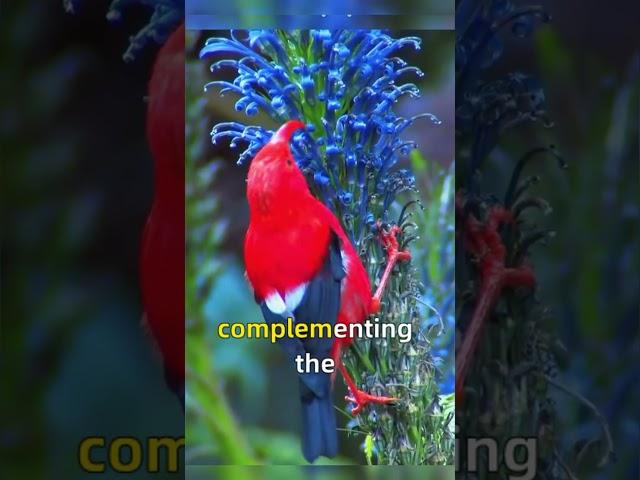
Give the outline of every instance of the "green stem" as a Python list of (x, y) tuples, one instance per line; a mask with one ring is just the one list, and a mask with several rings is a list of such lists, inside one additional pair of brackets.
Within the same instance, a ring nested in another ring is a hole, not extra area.
[[(218, 378), (211, 363), (205, 338), (202, 334), (195, 335), (187, 334), (187, 383), (189, 387), (187, 399), (187, 406), (199, 416), (207, 427), (213, 441), (219, 446), (221, 457), (233, 464), (249, 465), (259, 463), (254, 457), (254, 453), (236, 421), (219, 384), (209, 379)], [(190, 398), (197, 400), (189, 403)]]
[(600, 424), (607, 446), (607, 452), (601, 459), (598, 465), (600, 467), (604, 467), (610, 460), (614, 452), (613, 442), (609, 428), (605, 418), (602, 415), (594, 404), (582, 395), (557, 382), (547, 375), (541, 374), (537, 374), (545, 379), (548, 383), (561, 391), (573, 397), (589, 409), (592, 413), (596, 420)]

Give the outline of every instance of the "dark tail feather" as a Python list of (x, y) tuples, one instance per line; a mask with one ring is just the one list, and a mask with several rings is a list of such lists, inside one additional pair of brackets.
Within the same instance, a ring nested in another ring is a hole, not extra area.
[(169, 370), (165, 365), (164, 374), (166, 383), (169, 388), (177, 397), (180, 402), (183, 412), (185, 409), (185, 386), (184, 375), (181, 376)]
[(303, 454), (306, 460), (311, 463), (319, 456), (334, 457), (337, 453), (338, 446), (335, 411), (333, 405), (333, 401), (330, 395), (320, 398), (309, 392), (301, 397), (303, 418), (302, 431), (302, 446)]

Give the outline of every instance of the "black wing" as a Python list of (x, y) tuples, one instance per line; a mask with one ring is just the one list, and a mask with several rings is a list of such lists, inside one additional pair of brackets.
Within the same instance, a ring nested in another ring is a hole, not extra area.
[[(341, 283), (345, 276), (345, 272), (342, 262), (340, 242), (337, 236), (333, 232), (328, 253), (321, 269), (318, 273), (309, 283), (301, 301), (293, 313), (295, 322), (308, 324), (317, 323), (330, 323), (332, 332), (340, 309)], [(332, 337), (325, 338), (308, 338), (303, 340), (295, 338), (282, 338), (277, 341), (293, 363), (298, 355), (304, 356), (308, 352), (312, 358), (316, 358), (321, 362), (330, 355), (330, 351), (333, 341)], [(320, 373), (305, 373), (299, 374), (302, 383), (313, 392), (315, 396), (322, 397), (330, 394), (330, 385), (329, 374)], [(260, 305), (266, 323), (282, 323), (286, 322), (286, 316), (272, 313), (264, 301)]]
[[(300, 397), (302, 409), (302, 450), (306, 459), (311, 462), (321, 455), (332, 457), (337, 454), (338, 444), (335, 413), (331, 393), (331, 375), (320, 371), (316, 373), (298, 373), (300, 381)], [(296, 322), (310, 325), (314, 323), (330, 323), (332, 333), (340, 309), (341, 283), (345, 275), (341, 254), (339, 239), (332, 233), (329, 249), (321, 269), (309, 283), (301, 301), (294, 311), (293, 316)], [(330, 335), (326, 338), (308, 338), (303, 340), (295, 338), (284, 338), (277, 340), (293, 364), (297, 356), (307, 354), (321, 362), (330, 356), (333, 339)], [(285, 317), (275, 314), (267, 307), (266, 302), (261, 302), (261, 308), (265, 319), (268, 323), (285, 322)]]

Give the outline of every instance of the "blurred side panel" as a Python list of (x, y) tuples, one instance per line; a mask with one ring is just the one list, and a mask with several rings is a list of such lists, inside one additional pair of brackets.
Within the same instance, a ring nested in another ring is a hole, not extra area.
[[(116, 437), (126, 437), (141, 448), (136, 478), (146, 478), (153, 465), (148, 437), (183, 436), (183, 414), (178, 397), (168, 388), (163, 361), (146, 327), (140, 287), (141, 238), (159, 187), (153, 176), (157, 153), (151, 151), (147, 136), (149, 79), (160, 46), (152, 41), (136, 52), (135, 62), (124, 63), (128, 35), (149, 21), (150, 9), (132, 3), (117, 24), (107, 21), (108, 1), (97, 6), (74, 1), (75, 14), (66, 14), (62, 2), (18, 3), (2, 6), (0, 98), (0, 123), (2, 174), (2, 227), (0, 373), (0, 462), (3, 478), (86, 478), (82, 466), (106, 470), (106, 476), (117, 476)], [(100, 437), (87, 458), (82, 456), (82, 440), (89, 437)], [(138, 462), (128, 456), (125, 445), (121, 461), (127, 469)], [(176, 115), (183, 111), (183, 94), (174, 97)], [(160, 455), (160, 476), (169, 474), (164, 454)], [(179, 200), (184, 203), (178, 164)], [(183, 263), (183, 248), (179, 248), (179, 263)], [(182, 60), (177, 69), (182, 79)], [(181, 122), (178, 141), (183, 139)]]
[(407, 0), (394, 1), (384, 0), (374, 0), (367, 2), (352, 0), (341, 1), (331, 0), (322, 0), (318, 2), (304, 3), (287, 0), (252, 0), (240, 3), (234, 2), (223, 3), (198, 0), (187, 0), (186, 5), (186, 20), (188, 29), (200, 29), (256, 28), (275, 27), (292, 29), (319, 28), (333, 29), (340, 28), (421, 29), (426, 30), (449, 30), (454, 28), (454, 0), (429, 0), (418, 2)]
[(506, 1), (473, 2), (464, 0), (456, 4), (456, 192), (456, 257), (457, 313), (456, 390), (459, 478), (477, 478), (494, 471), (500, 479), (515, 474), (551, 479), (638, 478), (638, 428), (639, 328), (638, 219), (640, 68), (634, 21), (640, 14), (638, 5), (594, 2)]

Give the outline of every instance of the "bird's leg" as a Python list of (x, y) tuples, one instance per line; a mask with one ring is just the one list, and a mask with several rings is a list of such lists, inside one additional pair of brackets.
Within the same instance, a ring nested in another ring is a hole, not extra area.
[(334, 348), (332, 350), (332, 355), (334, 362), (344, 379), (351, 394), (351, 396), (345, 396), (345, 400), (351, 403), (355, 404), (355, 406), (351, 411), (352, 415), (358, 415), (368, 403), (385, 404), (389, 404), (397, 401), (397, 398), (371, 395), (357, 388), (355, 383), (342, 362), (339, 344), (334, 344)]
[(398, 261), (407, 261), (411, 259), (411, 253), (407, 250), (400, 251), (397, 235), (402, 230), (398, 225), (394, 225), (386, 232), (382, 227), (381, 222), (378, 222), (382, 244), (387, 253), (387, 264), (377, 289), (371, 300), (371, 313), (376, 313), (380, 310), (381, 298), (392, 271), (395, 265)]
[(355, 406), (351, 411), (352, 415), (358, 415), (368, 403), (385, 404), (395, 403), (398, 399), (393, 397), (377, 396), (372, 395), (360, 390), (356, 387), (355, 383), (344, 366), (341, 360), (338, 361), (338, 367), (351, 393), (351, 396), (345, 396), (345, 400), (351, 403), (355, 404)]
[[(465, 223), (464, 234), (464, 245), (467, 252), (474, 256), (478, 264), (480, 281), (477, 299), (470, 322), (466, 330), (461, 344), (456, 353), (456, 401), (462, 403), (464, 386), (467, 374), (471, 367), (476, 350), (481, 338), (482, 329), (486, 319), (494, 308), (504, 288), (534, 287), (536, 282), (533, 271), (526, 263), (513, 267), (506, 267), (506, 249), (500, 236), (499, 229), (503, 223), (513, 223), (512, 213), (501, 207), (493, 207), (489, 213), (487, 220), (484, 224), (470, 214), (462, 219)], [(463, 215), (462, 207), (458, 205), (458, 199), (456, 199), (457, 214)]]

